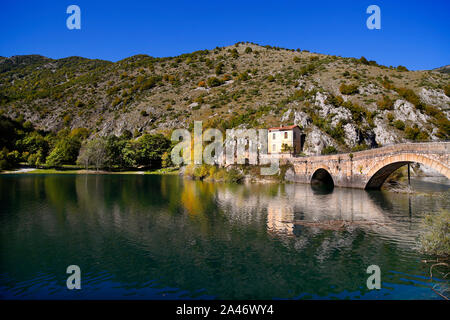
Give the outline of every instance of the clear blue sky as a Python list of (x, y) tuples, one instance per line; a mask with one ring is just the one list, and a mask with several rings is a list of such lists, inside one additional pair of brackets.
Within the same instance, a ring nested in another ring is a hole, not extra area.
[[(259, 1), (235, 0), (219, 1), (210, 0), (184, 1), (142, 1), (128, 0), (124, 1), (46, 0), (35, 1), (15, 0), (0, 0), (0, 56), (7, 56), (27, 54), (39, 54), (53, 58), (79, 56), (116, 61), (137, 54), (146, 54), (157, 57), (172, 56), (197, 50), (229, 45), (239, 41), (249, 41), (264, 45), (306, 49), (314, 52), (351, 57), (365, 57), (385, 65), (404, 65), (413, 70), (428, 69), (450, 64), (450, 0), (409, 1), (399, 0), (382, 1), (378, 0), (306, 1)], [(81, 9), (81, 30), (68, 30), (66, 26), (66, 7), (76, 3)], [(369, 30), (366, 26), (366, 8), (373, 3), (381, 8), (381, 30)]]

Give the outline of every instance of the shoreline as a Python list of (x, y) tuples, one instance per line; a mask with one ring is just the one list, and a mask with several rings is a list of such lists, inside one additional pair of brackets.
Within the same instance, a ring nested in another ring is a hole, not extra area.
[[(177, 175), (185, 179), (195, 180), (209, 182), (216, 182), (221, 183), (226, 181), (222, 179), (217, 180), (212, 178), (201, 179), (197, 179), (184, 175), (181, 169), (173, 168), (166, 168), (162, 169), (141, 171), (138, 170), (124, 171), (88, 170), (84, 169), (48, 169), (26, 168), (18, 168), (20, 169), (0, 172), (0, 175), (19, 175), (48, 174), (61, 174), (90, 175)], [(425, 192), (418, 190), (412, 190), (403, 180), (405, 179), (399, 179), (401, 180), (394, 184), (386, 184), (380, 191), (391, 193), (412, 194), (430, 194), (441, 193), (444, 191), (433, 191)], [(247, 175), (244, 175), (240, 184), (272, 184), (276, 183), (280, 184), (291, 183), (295, 184), (296, 182), (287, 180), (281, 181), (277, 179), (261, 179)], [(419, 180), (425, 176), (418, 176)], [(433, 179), (433, 176), (428, 177)]]
[(139, 170), (131, 171), (115, 171), (97, 170), (75, 169), (62, 169), (64, 170), (56, 169), (48, 169), (26, 168), (22, 168), (17, 170), (11, 170), (0, 172), (0, 175), (5, 174), (67, 174), (109, 174), (113, 175), (118, 174), (126, 174), (141, 175), (145, 174), (166, 175), (178, 175), (180, 170), (173, 170), (161, 169), (155, 170), (137, 171)]

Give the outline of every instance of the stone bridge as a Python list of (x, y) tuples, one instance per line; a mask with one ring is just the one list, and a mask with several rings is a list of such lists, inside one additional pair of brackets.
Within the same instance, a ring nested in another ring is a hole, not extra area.
[(295, 173), (294, 181), (302, 183), (310, 183), (315, 180), (332, 182), (335, 186), (365, 189), (379, 189), (389, 175), (399, 168), (409, 163), (417, 163), (434, 169), (448, 178), (450, 178), (450, 165), (449, 160), (450, 142), (428, 142), (424, 143), (405, 143), (382, 147), (358, 152), (332, 155), (300, 157), (292, 157), (283, 158), (293, 165)]

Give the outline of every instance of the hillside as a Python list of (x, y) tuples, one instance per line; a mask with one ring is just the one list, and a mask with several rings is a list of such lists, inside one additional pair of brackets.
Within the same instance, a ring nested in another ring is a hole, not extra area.
[(448, 74), (450, 73), (450, 65), (445, 65), (447, 66), (438, 67), (440, 68), (433, 69), (433, 71), (435, 71)]
[(432, 71), (409, 71), (402, 67), (386, 67), (365, 59), (347, 58), (246, 43), (239, 43), (233, 46), (200, 51), (169, 58), (155, 58), (145, 55), (137, 55), (114, 63), (106, 61), (72, 57), (56, 60), (36, 55), (0, 58), (0, 114), (13, 119), (20, 118), (30, 122), (38, 129), (56, 132), (62, 129), (87, 128), (92, 136), (119, 135), (127, 130), (138, 136), (144, 133), (168, 133), (172, 128), (191, 127), (194, 120), (204, 120), (204, 125), (224, 129), (234, 127), (264, 128), (277, 125), (298, 124), (307, 133), (305, 154), (320, 153), (325, 146), (332, 145), (343, 151), (363, 149), (369, 146), (383, 145), (410, 140), (444, 140), (450, 138), (450, 74)]

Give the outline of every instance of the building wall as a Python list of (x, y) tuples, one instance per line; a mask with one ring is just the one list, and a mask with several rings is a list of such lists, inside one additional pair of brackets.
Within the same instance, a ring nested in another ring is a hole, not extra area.
[(301, 130), (297, 127), (293, 129), (295, 133), (294, 146), (294, 152), (295, 154), (299, 154), (302, 150), (301, 139), (302, 135)]
[[(268, 136), (268, 153), (271, 154), (282, 153), (282, 144), (286, 144), (294, 147), (294, 153), (299, 154), (301, 151), (301, 130), (297, 127), (292, 130), (269, 131)], [(294, 130), (295, 132), (295, 140), (294, 137)], [(275, 133), (275, 139), (273, 138)]]

